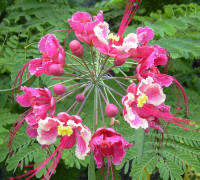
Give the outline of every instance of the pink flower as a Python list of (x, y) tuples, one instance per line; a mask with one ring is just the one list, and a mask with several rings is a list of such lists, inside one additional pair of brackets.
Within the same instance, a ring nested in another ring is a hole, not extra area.
[(94, 27), (94, 31), (95, 37), (93, 38), (93, 42), (94, 46), (98, 49), (100, 53), (108, 55), (112, 57), (116, 57), (119, 54), (125, 54), (129, 56), (129, 52), (132, 48), (133, 49), (137, 48), (138, 44), (138, 42), (137, 35), (133, 33), (128, 34), (123, 40), (123, 37), (118, 35), (114, 35), (113, 33), (110, 33), (109, 27), (108, 23), (104, 21), (105, 22), (101, 22)]
[(33, 75), (39, 76), (44, 73), (44, 74), (51, 75), (56, 75), (51, 72), (50, 68), (52, 65), (56, 65), (59, 67), (60, 71), (63, 71), (63, 66), (65, 62), (65, 53), (63, 47), (59, 44), (59, 40), (57, 39), (56, 39), (55, 35), (51, 34), (47, 34), (42, 38), (41, 39), (38, 45), (39, 50), (42, 54), (42, 58), (38, 58), (34, 59), (29, 62), (29, 72)]
[(49, 179), (55, 170), (58, 164), (64, 150), (67, 149), (71, 149), (77, 141), (77, 143), (75, 153), (75, 154), (79, 159), (83, 160), (90, 150), (89, 147), (89, 142), (91, 138), (91, 132), (83, 123), (82, 125), (82, 120), (79, 116), (75, 115), (71, 116), (64, 112), (62, 112), (57, 115), (58, 116), (53, 118), (49, 117), (43, 120), (39, 120), (38, 125), (37, 134), (38, 132), (37, 138), (38, 142), (44, 147), (52, 144), (55, 143), (57, 138), (60, 138), (60, 142), (58, 146), (52, 154), (45, 160), (44, 160), (40, 166), (34, 169), (29, 171), (23, 175), (22, 176), (14, 177), (15, 179), (19, 179), (28, 175), (31, 175), (27, 178), (30, 178), (34, 176), (45, 166), (54, 158), (54, 159), (52, 163), (44, 176), (44, 179)]
[[(153, 38), (148, 36), (153, 36), (151, 35), (153, 34), (149, 33), (149, 29), (145, 28), (143, 31), (142, 29), (143, 33), (139, 32), (138, 35), (134, 33), (132, 33), (128, 34), (124, 39), (123, 36), (124, 32), (128, 26), (136, 12), (139, 7), (141, 2), (140, 0), (135, 3), (133, 2), (136, 2), (131, 0), (131, 1), (127, 0), (126, 6), (122, 20), (119, 28), (117, 34), (110, 33), (110, 31), (108, 23), (104, 21), (102, 21), (95, 26), (94, 28), (94, 32), (95, 36), (93, 40), (93, 45), (98, 49), (100, 53), (105, 54), (112, 57), (116, 57), (119, 54), (123, 54), (121, 53), (128, 55), (128, 57), (130, 56), (129, 51), (130, 51), (137, 48), (140, 42), (139, 41), (138, 36), (139, 34), (140, 41), (144, 41)], [(141, 34), (147, 34), (146, 36)], [(141, 31), (140, 28), (138, 31)], [(118, 62), (114, 64), (118, 64)], [(148, 31), (148, 33), (145, 32)], [(119, 63), (120, 64), (123, 62)]]
[[(19, 104), (23, 107), (31, 107), (36, 118), (41, 119), (45, 119), (47, 116), (48, 111), (52, 117), (55, 111), (55, 101), (49, 89), (45, 88), (46, 89), (38, 88), (29, 88), (25, 86), (23, 87), (21, 87), (21, 89), (24, 93), (24, 94), (20, 96), (18, 95), (16, 99)], [(29, 114), (26, 118), (28, 122), (31, 121), (32, 117), (29, 117), (33, 115)]]
[(127, 94), (122, 100), (124, 107), (123, 115), (125, 120), (129, 123), (131, 127), (137, 129), (140, 127), (146, 130), (150, 129), (148, 128), (153, 128), (158, 129), (162, 131), (162, 129), (160, 126), (159, 119), (162, 119), (166, 121), (177, 125), (183, 127), (184, 124), (189, 124), (188, 120), (183, 120), (178, 118), (174, 116), (170, 113), (170, 107), (164, 104), (166, 97), (160, 84), (156, 83), (153, 79), (153, 78), (149, 76), (145, 79), (142, 79), (140, 83), (136, 86), (134, 83), (129, 86), (127, 92)]
[(38, 142), (42, 145), (49, 145), (53, 144), (56, 140), (57, 137), (64, 138), (68, 142), (64, 145), (64, 149), (68, 149), (73, 147), (76, 141), (77, 141), (76, 152), (76, 156), (80, 159), (84, 159), (84, 158), (87, 154), (89, 151), (89, 146), (88, 148), (90, 137), (91, 139), (91, 133), (89, 129), (84, 125), (82, 123), (82, 119), (78, 116), (70, 116), (66, 113), (62, 112), (57, 115), (57, 117), (52, 118), (48, 117), (44, 120), (40, 120), (38, 124), (38, 128), (37, 130), (38, 134), (37, 138)]
[(81, 41), (86, 43), (90, 45), (92, 44), (92, 40), (94, 36), (94, 32), (93, 30), (96, 25), (100, 22), (103, 22), (103, 12), (101, 11), (97, 14), (98, 15), (93, 17), (94, 20), (92, 20), (92, 18), (89, 13), (83, 12), (77, 12), (74, 14), (73, 14), (71, 19), (68, 19), (68, 23), (69, 22), (72, 29), (75, 33), (76, 37)]
[(112, 159), (112, 163), (116, 165), (120, 164), (126, 153), (125, 150), (133, 145), (132, 143), (128, 143), (122, 136), (113, 129), (111, 128), (98, 128), (92, 137), (90, 143), (90, 147), (94, 152), (94, 158), (97, 165), (97, 168), (101, 168), (103, 165), (103, 159), (104, 157), (108, 158), (111, 157)]

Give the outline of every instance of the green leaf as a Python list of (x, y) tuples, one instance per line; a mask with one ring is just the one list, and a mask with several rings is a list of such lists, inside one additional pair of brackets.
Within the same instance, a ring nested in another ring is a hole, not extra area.
[(138, 153), (139, 157), (142, 157), (144, 146), (144, 141), (145, 133), (143, 129), (141, 128), (140, 128), (136, 130), (135, 142), (135, 146), (134, 146), (136, 149)]
[(90, 162), (88, 168), (88, 180), (95, 180), (96, 178), (95, 169), (95, 165), (93, 155), (93, 153), (91, 153), (90, 156)]

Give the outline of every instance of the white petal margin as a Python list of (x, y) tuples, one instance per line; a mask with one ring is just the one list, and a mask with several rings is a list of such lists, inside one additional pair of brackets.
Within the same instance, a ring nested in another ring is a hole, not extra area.
[(104, 44), (108, 45), (108, 36), (110, 32), (109, 28), (109, 24), (108, 23), (104, 21), (105, 22), (100, 22), (99, 24), (94, 27), (94, 31), (95, 35), (99, 41), (103, 43)]
[(41, 118), (38, 123), (37, 134), (38, 132), (37, 141), (42, 145), (49, 145), (53, 144), (56, 140), (56, 136), (52, 138), (46, 139), (46, 138), (44, 139), (42, 135), (42, 131), (48, 131), (51, 129), (46, 126), (48, 124), (49, 120), (52, 120), (59, 123), (60, 125), (61, 123), (58, 119), (54, 118), (47, 117), (47, 118), (43, 120)]

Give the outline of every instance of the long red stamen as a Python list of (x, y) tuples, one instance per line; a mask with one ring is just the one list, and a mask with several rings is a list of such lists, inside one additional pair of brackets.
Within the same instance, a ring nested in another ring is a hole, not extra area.
[(173, 80), (178, 89), (180, 90), (183, 95), (184, 99), (184, 102), (186, 114), (186, 118), (188, 118), (189, 112), (189, 106), (188, 99), (186, 93), (180, 83), (174, 78), (173, 79)]
[(107, 180), (109, 179), (109, 155), (107, 158)]
[(63, 137), (63, 139), (61, 143), (62, 145), (56, 157), (50, 167), (47, 171), (45, 175), (44, 176), (45, 180), (47, 177), (47, 179), (51, 177), (55, 170), (59, 162), (59, 160), (60, 160), (64, 150), (65, 145), (67, 142)]
[(32, 109), (29, 109), (20, 116), (19, 117), (12, 126), (9, 132), (10, 134), (8, 145), (10, 153), (11, 155), (12, 151), (11, 145), (14, 138), (17, 132), (21, 127), (25, 121), (25, 117), (30, 113), (32, 112)]
[(190, 129), (186, 127), (183, 125), (189, 125), (190, 123), (191, 122), (187, 119), (181, 119), (174, 116), (170, 113), (161, 112), (156, 110), (154, 110), (148, 107), (149, 106), (144, 106), (143, 109), (148, 112), (152, 114), (152, 115), (156, 117), (164, 120), (170, 123), (172, 123), (180, 127), (182, 127), (186, 130)]
[[(125, 7), (124, 15), (121, 22), (120, 27), (117, 34), (120, 36), (122, 36), (126, 28), (127, 28), (133, 17), (136, 13), (142, 1), (143, 0), (137, 0), (136, 6), (135, 4), (135, 0), (127, 0), (126, 9)], [(134, 11), (133, 9), (134, 7)]]
[[(38, 173), (42, 168), (46, 166), (53, 157), (62, 150), (63, 146), (63, 141), (61, 141), (61, 142), (54, 152), (45, 160), (43, 161), (42, 165), (32, 170), (31, 170), (24, 174), (23, 175), (10, 178), (10, 179), (14, 180), (15, 179), (20, 179), (32, 173), (32, 175), (31, 175), (25, 179), (28, 180), (30, 179)], [(57, 163), (57, 156), (56, 159), (54, 161), (56, 160)]]
[(112, 180), (116, 179), (114, 177), (114, 175), (113, 168), (111, 160), (110, 159), (110, 164), (111, 170)]

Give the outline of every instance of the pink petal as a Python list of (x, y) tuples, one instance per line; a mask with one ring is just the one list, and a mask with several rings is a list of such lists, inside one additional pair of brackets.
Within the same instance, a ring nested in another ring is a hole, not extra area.
[(26, 132), (28, 136), (32, 138), (36, 138), (38, 134), (37, 131), (37, 127), (39, 126), (35, 125), (33, 126), (29, 126), (26, 128)]
[(160, 105), (161, 104), (165, 101), (166, 97), (165, 94), (164, 94), (162, 89), (159, 84), (154, 84), (150, 86), (145, 90), (145, 93), (148, 97), (147, 103), (152, 104), (156, 106)]
[(59, 41), (58, 40), (54, 35), (49, 35), (46, 41), (45, 48), (45, 52), (48, 56), (50, 58), (54, 58), (58, 56)]
[(97, 150), (95, 150), (94, 153), (94, 159), (97, 166), (97, 168), (101, 168), (103, 165), (103, 161), (101, 153)]
[(20, 96), (18, 96), (16, 97), (16, 101), (23, 107), (27, 107), (31, 106), (31, 103), (29, 95), (25, 94), (24, 94)]
[(38, 142), (42, 145), (48, 145), (53, 144), (56, 140), (57, 134), (58, 136), (57, 131), (57, 127), (53, 127), (55, 128), (52, 128), (48, 131), (38, 129), (38, 133), (39, 137), (38, 135), (37, 138)]
[(92, 20), (92, 19), (89, 13), (85, 12), (76, 12), (76, 13), (72, 15), (72, 19), (73, 21), (77, 21), (82, 23), (91, 22)]
[(41, 53), (45, 52), (45, 49), (46, 41), (48, 37), (48, 35), (47, 35), (43, 37), (42, 37), (38, 45), (38, 48)]
[(126, 153), (124, 150), (123, 146), (121, 141), (118, 142), (113, 145), (113, 159), (112, 160), (113, 164), (118, 165), (122, 162), (122, 160), (124, 157)]
[(31, 112), (31, 113), (28, 114), (25, 118), (25, 119), (28, 124), (28, 125), (32, 126), (38, 123), (38, 121), (35, 116), (35, 114)]
[(39, 76), (44, 73), (44, 70), (42, 66), (42, 59), (38, 58), (32, 60), (29, 62), (29, 66), (28, 69), (31, 75)]
[(82, 153), (83, 155), (86, 150), (86, 143), (84, 139), (83, 140), (83, 136), (82, 138), (77, 132), (76, 134), (77, 142), (77, 147), (78, 151), (80, 151), (81, 155)]
[(75, 132), (70, 136), (66, 136), (62, 137), (66, 140), (64, 141), (67, 142), (64, 146), (65, 149), (69, 149), (73, 147), (76, 141), (76, 137)]
[(144, 28), (141, 27), (137, 28), (137, 32), (138, 38), (140, 43), (146, 44), (150, 43), (148, 42), (154, 38), (154, 33), (153, 29), (152, 29), (147, 26)]

